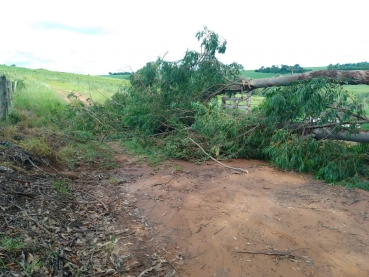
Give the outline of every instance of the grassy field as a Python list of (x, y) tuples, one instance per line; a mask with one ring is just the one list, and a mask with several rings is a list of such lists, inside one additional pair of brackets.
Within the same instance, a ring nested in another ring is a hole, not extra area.
[(118, 79), (128, 80), (130, 76), (131, 75), (99, 75), (99, 77), (107, 77), (111, 78)]
[[(269, 78), (277, 76), (281, 76), (281, 74), (277, 73), (265, 73), (255, 72), (255, 70), (244, 70), (242, 73), (242, 75), (248, 78), (253, 79)], [(304, 69), (317, 70), (325, 70), (328, 68), (326, 67), (308, 67)]]
[(68, 105), (65, 97), (72, 92), (80, 94), (84, 97), (90, 97), (96, 103), (103, 103), (114, 94), (125, 89), (129, 86), (129, 82), (125, 80), (51, 71), (40, 69), (35, 70), (24, 68), (0, 65), (0, 75), (4, 75), (11, 80), (17, 80), (17, 90), (14, 95), (14, 111), (8, 116), (8, 120), (0, 123), (0, 141), (8, 141), (19, 145), (33, 155), (52, 162), (66, 165), (72, 169), (77, 162), (98, 165), (108, 168), (112, 166), (111, 152), (104, 143), (93, 141), (98, 138), (90, 132), (91, 119), (86, 119), (90, 124), (76, 130), (78, 112)]
[(277, 76), (281, 75), (280, 74), (274, 73), (264, 73), (256, 72), (253, 70), (244, 70), (242, 73), (242, 75), (250, 79), (254, 79), (269, 78)]
[(9, 79), (26, 81), (31, 80), (42, 83), (48, 86), (52, 89), (57, 90), (62, 93), (66, 97), (72, 92), (78, 93), (85, 98), (89, 98), (96, 103), (103, 103), (114, 94), (119, 91), (125, 90), (129, 85), (129, 81), (124, 79), (108, 78), (103, 77), (69, 73), (49, 71), (42, 69), (29, 69), (25, 68), (0, 65), (0, 75), (6, 75)]

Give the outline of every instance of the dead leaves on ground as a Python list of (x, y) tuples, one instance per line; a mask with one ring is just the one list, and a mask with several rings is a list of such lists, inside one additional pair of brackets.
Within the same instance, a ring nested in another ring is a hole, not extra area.
[(134, 211), (133, 198), (122, 199), (122, 205), (110, 205), (102, 200), (102, 189), (96, 181), (79, 183), (72, 181), (57, 179), (49, 174), (25, 174), (13, 169), (4, 171), (0, 176), (0, 234), (2, 239), (20, 243), (12, 246), (0, 241), (0, 276), (121, 276), (174, 276), (173, 268), (167, 260), (156, 253), (145, 240), (151, 229), (138, 219)]

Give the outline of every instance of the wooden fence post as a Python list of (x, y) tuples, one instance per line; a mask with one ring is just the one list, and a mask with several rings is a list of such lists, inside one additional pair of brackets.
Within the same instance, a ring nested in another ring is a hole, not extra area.
[(1, 76), (0, 79), (0, 120), (6, 120), (7, 115), (13, 111), (13, 92), (15, 92), (17, 83), (16, 81), (14, 82), (8, 81), (5, 76)]
[(5, 76), (1, 76), (0, 79), (0, 120), (4, 120), (6, 119), (7, 105), (7, 97), (6, 92), (7, 94), (6, 83), (6, 78)]

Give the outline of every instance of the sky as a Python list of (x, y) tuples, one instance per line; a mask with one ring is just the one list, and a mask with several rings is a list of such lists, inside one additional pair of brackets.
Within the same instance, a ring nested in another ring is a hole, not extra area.
[(36, 69), (40, 68), (56, 71), (100, 75), (121, 71), (136, 71), (147, 63), (165, 55), (167, 61), (181, 60), (187, 50), (200, 51), (200, 44), (194, 35), (205, 26), (227, 40), (227, 52), (218, 58), (225, 63), (239, 62), (246, 69), (256, 69), (262, 66), (299, 64), (304, 67), (321, 66), (339, 63), (353, 63), (369, 61), (369, 23), (368, 18), (369, 0), (226, 0), (73, 0), (9, 0), (1, 2), (1, 15), (0, 64), (13, 65)]

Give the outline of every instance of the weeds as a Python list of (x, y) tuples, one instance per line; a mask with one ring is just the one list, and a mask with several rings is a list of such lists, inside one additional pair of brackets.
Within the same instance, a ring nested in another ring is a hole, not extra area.
[(22, 237), (15, 238), (15, 239), (8, 236), (3, 233), (0, 233), (0, 248), (1, 250), (10, 251), (17, 251), (20, 249), (25, 247), (25, 246), (21, 238)]
[(179, 172), (177, 171), (182, 171), (183, 170), (183, 166), (177, 164), (173, 165), (173, 167), (174, 171)]
[(118, 177), (112, 176), (111, 176), (109, 180), (112, 185), (118, 185), (119, 181), (117, 178)]
[(55, 180), (54, 182), (53, 180), (53, 185), (58, 194), (63, 197), (67, 196), (69, 189), (68, 184), (63, 180)]

